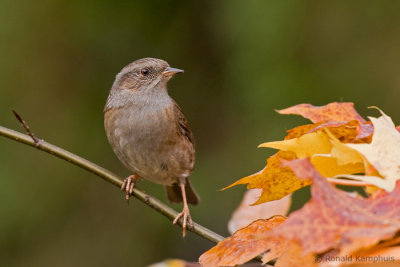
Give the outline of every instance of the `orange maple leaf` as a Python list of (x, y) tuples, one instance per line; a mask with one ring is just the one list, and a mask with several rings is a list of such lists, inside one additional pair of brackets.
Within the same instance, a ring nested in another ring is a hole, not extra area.
[(324, 106), (315, 106), (308, 104), (300, 104), (281, 110), (277, 110), (278, 113), (283, 114), (295, 114), (300, 115), (310, 120), (315, 123), (327, 121), (332, 121), (336, 122), (356, 120), (362, 123), (366, 122), (358, 113), (354, 108), (354, 104), (349, 102), (334, 102)]
[(332, 122), (331, 121), (325, 122), (321, 122), (313, 124), (302, 125), (286, 131), (289, 133), (285, 136), (284, 140), (292, 139), (301, 137), (303, 135), (314, 132), (324, 129), (328, 129), (342, 142), (346, 143), (350, 142), (355, 143), (371, 143), (372, 135), (374, 130), (373, 126), (370, 121), (363, 124), (356, 120), (350, 120), (352, 121)]
[[(285, 245), (280, 248), (282, 253), (276, 261), (274, 267), (317, 267), (318, 265), (318, 261), (316, 261), (315, 255), (311, 254), (304, 254), (300, 245), (294, 242), (286, 242), (282, 241), (280, 242)], [(267, 262), (271, 259), (263, 257), (263, 263)]]
[(275, 258), (282, 254), (282, 249), (285, 247), (280, 240), (269, 238), (265, 238), (272, 229), (284, 222), (286, 218), (282, 216), (275, 216), (267, 220), (258, 220), (246, 227), (234, 233), (234, 235), (225, 239), (209, 250), (200, 256), (199, 261), (203, 266), (211, 267), (226, 266), (234, 266), (242, 264), (248, 261), (261, 253), (265, 252), (269, 248), (273, 248), (268, 253), (269, 256), (263, 256), (268, 260)]
[[(334, 102), (324, 106), (315, 106), (308, 104), (300, 104), (281, 110), (277, 110), (278, 113), (283, 114), (291, 114), (300, 115), (314, 122), (315, 127), (308, 125), (300, 126), (289, 131), (288, 136), (284, 139), (287, 139), (300, 136), (290, 132), (301, 130), (304, 131), (308, 129), (308, 131), (303, 133), (303, 134), (318, 130), (327, 127), (332, 128), (348, 124), (353, 124), (354, 128), (357, 130), (346, 138), (349, 142), (363, 142), (370, 143), (373, 130), (373, 126), (370, 121), (366, 122), (358, 113), (354, 108), (354, 103), (342, 103)], [(354, 133), (356, 134), (353, 139)], [(345, 126), (348, 128), (349, 125)], [(343, 142), (347, 141), (341, 140)]]

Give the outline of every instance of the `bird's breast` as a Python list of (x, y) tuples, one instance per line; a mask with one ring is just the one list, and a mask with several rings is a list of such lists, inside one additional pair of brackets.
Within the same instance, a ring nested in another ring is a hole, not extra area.
[(111, 109), (105, 113), (105, 126), (108, 138), (113, 148), (115, 153), (120, 160), (128, 169), (144, 178), (160, 184), (170, 184), (176, 181), (177, 177), (189, 175), (194, 165), (194, 147), (176, 133), (176, 123), (174, 115), (169, 106), (152, 107), (148, 108), (145, 107), (139, 108), (132, 106), (128, 108)]

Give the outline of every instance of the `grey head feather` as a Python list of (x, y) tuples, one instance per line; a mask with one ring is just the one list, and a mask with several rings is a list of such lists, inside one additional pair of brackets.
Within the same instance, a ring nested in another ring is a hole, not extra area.
[[(106, 111), (112, 108), (119, 108), (123, 106), (135, 105), (140, 107), (149, 106), (148, 107), (168, 104), (172, 103), (172, 99), (169, 96), (167, 90), (167, 83), (169, 79), (165, 77), (161, 74), (165, 69), (169, 67), (168, 63), (164, 60), (152, 58), (144, 58), (135, 61), (127, 65), (118, 73), (110, 91), (104, 110)], [(141, 70), (147, 68), (150, 72), (149, 78), (141, 75)]]

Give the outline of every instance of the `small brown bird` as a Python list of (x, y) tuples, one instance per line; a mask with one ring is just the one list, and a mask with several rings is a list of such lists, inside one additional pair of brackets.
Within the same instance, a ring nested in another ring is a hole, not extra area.
[(116, 77), (109, 94), (105, 108), (105, 128), (108, 139), (115, 153), (119, 159), (133, 174), (124, 180), (121, 190), (126, 191), (127, 201), (132, 194), (136, 179), (140, 177), (158, 184), (165, 185), (168, 199), (172, 202), (177, 203), (183, 202), (183, 210), (174, 220), (174, 224), (183, 216), (183, 236), (185, 236), (187, 223), (193, 224), (190, 214), (188, 203), (195, 204), (199, 203), (199, 198), (190, 183), (188, 178), (194, 167), (195, 155), (194, 138), (187, 121), (178, 105), (168, 94), (167, 83), (175, 74), (183, 72), (182, 70), (170, 67), (166, 61), (153, 58), (143, 58), (135, 61), (123, 68)]

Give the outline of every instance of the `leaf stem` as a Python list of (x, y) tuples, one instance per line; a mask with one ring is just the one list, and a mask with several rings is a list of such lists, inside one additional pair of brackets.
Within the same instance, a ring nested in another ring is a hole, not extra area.
[(349, 186), (370, 186), (373, 185), (367, 182), (357, 181), (353, 180), (349, 180), (334, 178), (327, 178), (328, 182), (332, 183), (333, 184)]

